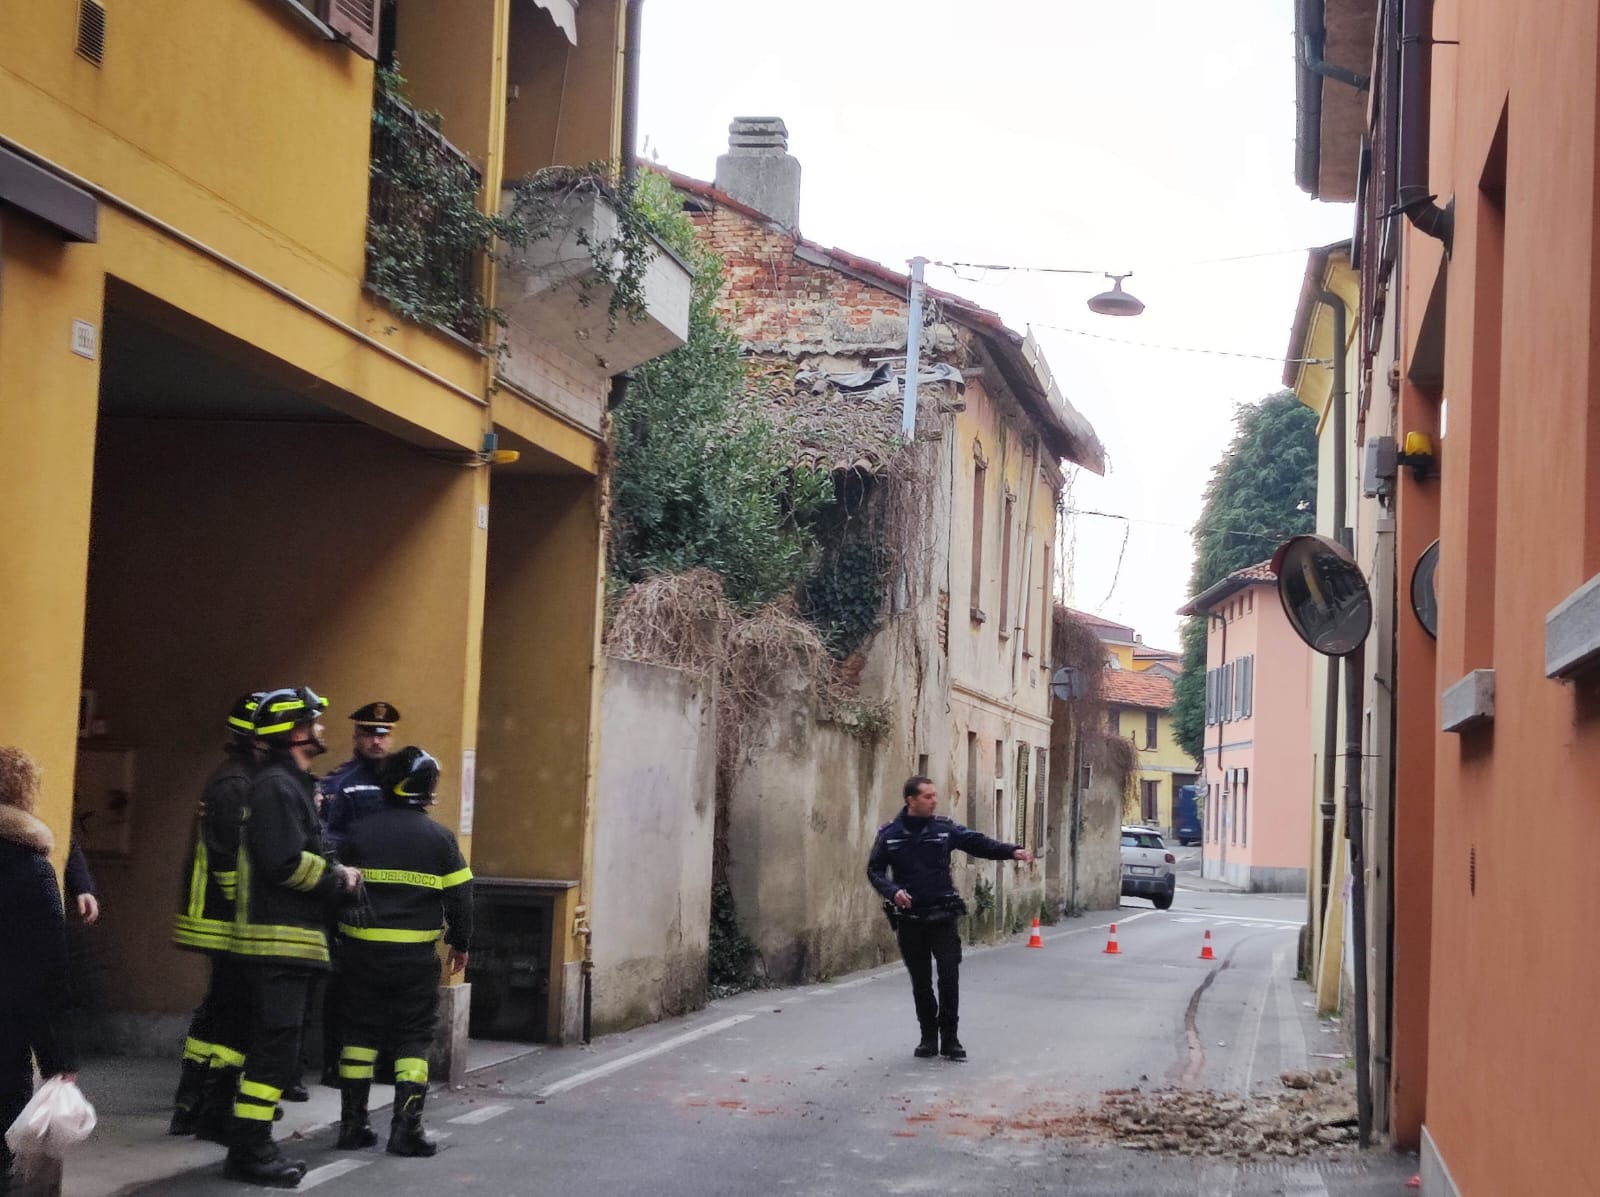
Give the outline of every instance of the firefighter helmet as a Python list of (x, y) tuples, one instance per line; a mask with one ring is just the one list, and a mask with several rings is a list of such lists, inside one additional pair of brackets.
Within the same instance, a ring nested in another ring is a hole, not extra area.
[(238, 697), (227, 718), (227, 726), (231, 734), (242, 739), (250, 739), (257, 735), (254, 722), (254, 714), (260, 701), (264, 696), (264, 692), (254, 692)]
[(270, 691), (262, 695), (254, 713), (254, 735), (258, 738), (271, 741), (285, 741), (296, 727), (315, 722), (327, 709), (328, 701), (307, 686)]
[(385, 799), (392, 804), (421, 807), (432, 804), (439, 778), (439, 766), (437, 760), (419, 746), (407, 746), (386, 758), (379, 766), (382, 774)]

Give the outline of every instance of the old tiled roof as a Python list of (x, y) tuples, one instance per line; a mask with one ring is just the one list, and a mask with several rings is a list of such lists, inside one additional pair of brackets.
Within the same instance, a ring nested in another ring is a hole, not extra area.
[(1174, 699), (1173, 683), (1165, 677), (1149, 672), (1134, 672), (1122, 670), (1107, 670), (1101, 681), (1102, 699), (1108, 704), (1166, 711), (1172, 707)]
[[(1062, 396), (1063, 410), (1057, 408), (1041, 384), (1038, 372), (1025, 355), (1024, 336), (1008, 327), (999, 315), (957, 295), (932, 287), (925, 287), (926, 296), (948, 317), (974, 331), (987, 347), (996, 368), (1057, 455), (1103, 476), (1105, 469), (1105, 450), (1089, 422)], [(796, 250), (805, 249), (817, 263), (861, 279), (903, 299), (909, 293), (910, 276), (869, 259), (807, 239), (793, 232)], [(706, 182), (653, 163), (643, 165), (665, 177), (675, 189), (740, 214), (763, 225), (772, 225), (770, 217)]]
[(1225, 598), (1252, 585), (1276, 585), (1277, 578), (1269, 560), (1235, 571), (1193, 599), (1178, 611), (1179, 615), (1191, 615), (1204, 614)]
[(1182, 653), (1175, 651), (1142, 645), (1134, 649), (1133, 656), (1134, 660), (1152, 660), (1156, 661), (1181, 659)]
[[(1071, 608), (1065, 608), (1073, 617), (1093, 630), (1104, 640), (1113, 639), (1124, 642), (1132, 642), (1134, 629), (1130, 626), (1079, 610)], [(1117, 633), (1122, 634), (1113, 636), (1107, 633)]]

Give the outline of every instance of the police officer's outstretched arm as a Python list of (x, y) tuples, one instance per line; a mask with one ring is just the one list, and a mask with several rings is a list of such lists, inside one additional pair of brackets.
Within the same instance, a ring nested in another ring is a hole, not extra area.
[(958, 824), (953, 824), (951, 847), (981, 858), (997, 860), (1015, 859), (1020, 860), (1033, 860), (1033, 854), (1030, 850), (1016, 844), (995, 840), (977, 831)]

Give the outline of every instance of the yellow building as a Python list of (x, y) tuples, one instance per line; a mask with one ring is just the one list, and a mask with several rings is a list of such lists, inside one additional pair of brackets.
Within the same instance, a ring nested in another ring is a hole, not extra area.
[[(401, 708), (400, 740), (425, 744), (446, 765), (437, 818), (459, 831), (476, 874), (513, 883), (483, 890), (491, 916), (520, 937), (518, 965), (541, 977), (533, 1003), (494, 1011), (498, 1034), (558, 1039), (577, 1025), (590, 850), (602, 544), (602, 424), (612, 374), (677, 343), (687, 323), (687, 282), (652, 270), (649, 320), (609, 335), (570, 283), (540, 270), (537, 250), (498, 268), (479, 252), (426, 263), (422, 283), (467, 306), (497, 303), (509, 319), (502, 353), (471, 317), (448, 329), (404, 317), (374, 291), (376, 245), (437, 246), (434, 197), (402, 181), (383, 192), (368, 179), (397, 163), (473, 171), (481, 211), (499, 211), (505, 184), (546, 165), (617, 158), (627, 106), (623, 0), (407, 0), (398, 6), (309, 0), (34, 1), (0, 6), (0, 441), (8, 450), (0, 490), (11, 531), (0, 590), (9, 647), (0, 657), (0, 739), (33, 753), (46, 771), (41, 812), (64, 849), (74, 813), (103, 892), (104, 920), (95, 935), (123, 1039), (165, 1034), (199, 994), (202, 966), (166, 945), (170, 910), (195, 797), (222, 741), (222, 715), (240, 690), (306, 682), (333, 696), (336, 716), (379, 696)], [(373, 56), (403, 65), (405, 102), (443, 116), (437, 128), (397, 96)], [(475, 988), (496, 991), (510, 960), (483, 952)], [(491, 434), (521, 460), (485, 469)], [(331, 749), (342, 756), (347, 724), (331, 719)]]
[(1124, 822), (1159, 826), (1170, 836), (1175, 834), (1175, 811), (1178, 789), (1195, 783), (1198, 776), (1194, 759), (1178, 745), (1172, 721), (1173, 684), (1181, 668), (1181, 653), (1146, 646), (1133, 628), (1076, 610), (1073, 614), (1098, 634), (1107, 651), (1106, 672), (1102, 680), (1102, 696), (1107, 708), (1108, 731), (1131, 738), (1138, 751), (1138, 764), (1124, 802)]

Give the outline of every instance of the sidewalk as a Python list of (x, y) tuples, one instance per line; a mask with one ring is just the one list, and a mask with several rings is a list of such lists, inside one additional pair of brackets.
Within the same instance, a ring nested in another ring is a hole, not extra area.
[[(222, 1161), (226, 1149), (208, 1142), (166, 1134), (178, 1072), (178, 1060), (144, 1057), (92, 1057), (84, 1062), (78, 1078), (82, 1089), (97, 1111), (98, 1125), (89, 1139), (66, 1158), (61, 1197), (109, 1197), (137, 1186)], [(283, 1103), (283, 1119), (276, 1124), (275, 1137), (282, 1140), (300, 1139), (339, 1122), (339, 1091), (318, 1084), (315, 1074), (306, 1074), (310, 1100), (304, 1103)], [(545, 1049), (543, 1045), (473, 1041), (469, 1045), (468, 1075)], [(370, 1107), (377, 1125), (377, 1113), (393, 1104), (393, 1086), (377, 1084), (372, 1089)]]

